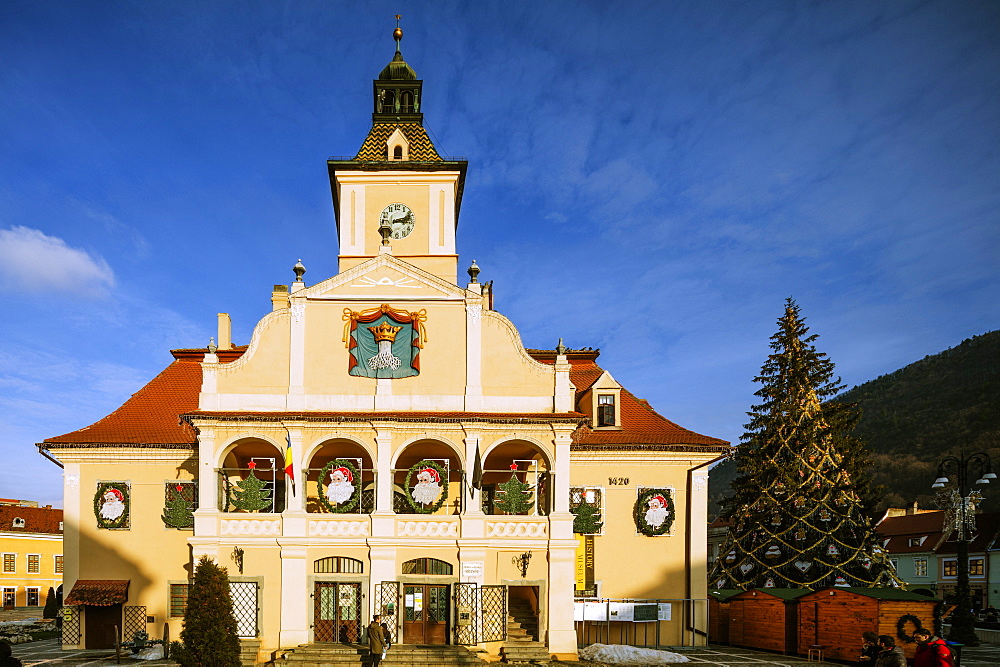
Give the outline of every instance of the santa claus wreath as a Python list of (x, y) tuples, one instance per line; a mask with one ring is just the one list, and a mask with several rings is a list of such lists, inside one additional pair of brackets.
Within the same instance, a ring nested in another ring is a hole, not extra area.
[(443, 467), (437, 463), (427, 460), (422, 460), (410, 468), (405, 481), (405, 487), (411, 491), (406, 497), (409, 504), (415, 512), (431, 514), (438, 510), (448, 497), (448, 476)]
[(98, 527), (105, 529), (129, 529), (129, 488), (127, 482), (117, 481), (98, 483), (94, 499), (94, 510)]
[(360, 498), (360, 477), (357, 467), (350, 461), (342, 459), (337, 459), (329, 462), (321, 471), (317, 482), (319, 499), (324, 508), (331, 513), (348, 513), (353, 511), (358, 505)]
[(637, 499), (634, 510), (634, 517), (637, 529), (641, 534), (649, 536), (656, 536), (668, 533), (674, 520), (675, 510), (670, 490), (662, 488), (647, 489), (640, 493)]

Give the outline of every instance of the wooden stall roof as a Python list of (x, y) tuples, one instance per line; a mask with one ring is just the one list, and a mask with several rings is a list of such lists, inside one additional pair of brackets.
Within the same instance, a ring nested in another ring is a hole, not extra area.
[(740, 591), (738, 595), (732, 597), (739, 597), (744, 598), (744, 596), (750, 597), (759, 594), (769, 595), (787, 601), (795, 600), (813, 591), (809, 589), (773, 588), (760, 588), (744, 591)]
[(718, 589), (709, 591), (710, 599), (714, 599), (720, 602), (727, 602), (732, 597), (745, 591), (739, 589)]
[(829, 596), (830, 591), (842, 591), (879, 600), (904, 601), (935, 601), (935, 598), (897, 588), (877, 588), (855, 587), (831, 587), (826, 589), (810, 592), (810, 596)]

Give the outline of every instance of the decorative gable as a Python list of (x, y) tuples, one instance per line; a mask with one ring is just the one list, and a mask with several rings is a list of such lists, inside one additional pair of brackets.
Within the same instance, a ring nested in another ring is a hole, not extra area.
[(386, 156), (389, 161), (409, 161), (409, 142), (401, 129), (397, 127), (393, 133), (388, 138), (386, 142)]

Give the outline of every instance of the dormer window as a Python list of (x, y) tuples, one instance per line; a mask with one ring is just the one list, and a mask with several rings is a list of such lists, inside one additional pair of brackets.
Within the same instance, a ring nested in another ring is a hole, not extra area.
[(597, 424), (599, 427), (616, 426), (616, 403), (614, 394), (598, 394)]
[(12, 528), (24, 528), (26, 524), (24, 519), (20, 517), (14, 517), (12, 523)]
[(403, 147), (400, 145), (396, 145), (393, 150), (393, 160), (403, 160)]
[(389, 136), (386, 142), (386, 153), (388, 161), (405, 161), (409, 160), (408, 150), (409, 143), (404, 133), (397, 127), (394, 132)]
[(910, 537), (908, 540), (908, 547), (917, 547), (922, 546), (926, 539), (926, 535), (921, 537)]

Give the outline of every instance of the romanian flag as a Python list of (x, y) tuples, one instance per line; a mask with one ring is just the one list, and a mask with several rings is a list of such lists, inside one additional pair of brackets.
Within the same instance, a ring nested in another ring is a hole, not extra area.
[(291, 481), (292, 494), (295, 495), (295, 489), (293, 469), (292, 460), (293, 462), (292, 447), (290, 435), (286, 430), (286, 447), (284, 460), (285, 464), (285, 468), (284, 469), (286, 477)]

